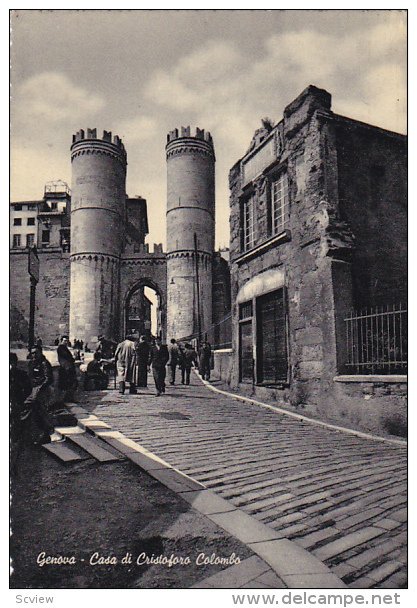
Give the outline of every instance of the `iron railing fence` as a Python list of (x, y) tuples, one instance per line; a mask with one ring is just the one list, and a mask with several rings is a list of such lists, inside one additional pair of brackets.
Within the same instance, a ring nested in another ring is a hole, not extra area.
[(407, 342), (408, 319), (406, 306), (401, 304), (390, 304), (350, 312), (345, 319), (347, 355), (347, 371), (356, 374), (405, 374), (407, 370), (408, 357)]

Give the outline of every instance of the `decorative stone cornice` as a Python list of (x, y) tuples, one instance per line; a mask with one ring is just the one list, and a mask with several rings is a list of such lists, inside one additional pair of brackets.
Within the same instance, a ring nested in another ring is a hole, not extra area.
[(123, 148), (111, 143), (100, 140), (81, 140), (72, 144), (71, 149), (71, 162), (76, 158), (93, 154), (104, 155), (118, 160), (126, 172), (127, 158), (124, 148)]
[(274, 247), (291, 240), (291, 233), (289, 229), (285, 229), (281, 234), (275, 235), (262, 243), (256, 246), (252, 249), (236, 258), (230, 261), (239, 265), (252, 259), (264, 253)]
[[(167, 252), (167, 259), (180, 258), (186, 258), (195, 259), (195, 251), (175, 251), (173, 252)], [(207, 252), (198, 252), (198, 259), (203, 260), (212, 261), (214, 255)]]
[(207, 157), (215, 161), (214, 149), (211, 141), (207, 141), (194, 138), (183, 137), (169, 142), (166, 147), (166, 153), (167, 159), (177, 156), (184, 155), (199, 155)]
[(121, 260), (122, 267), (123, 266), (162, 266), (166, 265), (166, 258), (157, 257), (155, 258), (126, 258)]
[(71, 262), (75, 262), (84, 261), (93, 262), (95, 263), (100, 262), (102, 263), (107, 261), (109, 263), (115, 264), (120, 262), (120, 258), (116, 256), (109, 254), (105, 254), (93, 252), (88, 252), (90, 253), (84, 252), (86, 253), (77, 253), (71, 254), (70, 259)]

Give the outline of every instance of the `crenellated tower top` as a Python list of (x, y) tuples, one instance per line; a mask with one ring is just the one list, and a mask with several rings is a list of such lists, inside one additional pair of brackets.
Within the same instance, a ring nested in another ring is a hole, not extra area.
[(182, 138), (194, 138), (202, 140), (212, 144), (212, 138), (210, 132), (204, 130), (196, 127), (195, 135), (192, 135), (190, 126), (185, 127), (181, 127), (181, 129), (175, 129), (171, 131), (167, 134), (167, 144), (177, 139)]
[(188, 153), (198, 153), (210, 157), (215, 160), (213, 140), (211, 134), (203, 129), (196, 127), (195, 133), (191, 134), (191, 130), (190, 126), (178, 128), (174, 129), (167, 134), (167, 139), (166, 150), (167, 158), (180, 154)]
[(121, 138), (117, 135), (112, 136), (112, 131), (103, 131), (103, 135), (101, 139), (97, 137), (97, 128), (92, 129), (88, 128), (86, 131), (81, 129), (72, 136), (71, 155), (71, 160), (80, 155), (91, 153), (105, 154), (117, 158), (125, 168), (127, 164), (127, 157), (125, 148)]

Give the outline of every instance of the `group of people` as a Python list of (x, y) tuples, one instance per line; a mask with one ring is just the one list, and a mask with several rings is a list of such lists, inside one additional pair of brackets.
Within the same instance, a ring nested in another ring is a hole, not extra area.
[(149, 345), (145, 335), (136, 342), (133, 337), (128, 335), (117, 347), (114, 356), (117, 372), (120, 393), (124, 395), (127, 382), (129, 386), (129, 394), (137, 394), (137, 387), (147, 387), (147, 373), (152, 369), (157, 396), (165, 393), (166, 383), (165, 385), (167, 366), (169, 370), (169, 381), (171, 385), (175, 384), (177, 367), (181, 372), (181, 384), (190, 385), (190, 375), (192, 366), (198, 367), (203, 379), (209, 380), (210, 373), (211, 348), (207, 340), (203, 343), (199, 355), (190, 343), (181, 344), (172, 338), (169, 345), (163, 344), (161, 338), (156, 336)]
[[(149, 341), (144, 335), (137, 340), (130, 335), (117, 345), (101, 336), (93, 359), (87, 364), (84, 387), (103, 390), (108, 386), (110, 367), (116, 367), (119, 391), (123, 395), (128, 384), (129, 394), (137, 394), (137, 387), (147, 387), (148, 373), (152, 368), (157, 397), (165, 392), (167, 367), (169, 372), (169, 384), (175, 385), (177, 368), (181, 373), (181, 383), (189, 386), (191, 367), (197, 367), (203, 379), (210, 380), (211, 347), (207, 340), (203, 342), (198, 353), (190, 343), (181, 344), (172, 338), (168, 346), (163, 344), (160, 337), (153, 338)], [(30, 437), (31, 443), (44, 443), (49, 441), (54, 431), (53, 418), (51, 414), (53, 375), (52, 366), (43, 353), (42, 341), (38, 339), (28, 352), (28, 372), (18, 367), (18, 356), (14, 353), (10, 353), (10, 370), (11, 434), (12, 444), (18, 444), (25, 437)], [(78, 385), (76, 369), (76, 359), (70, 349), (69, 336), (63, 335), (57, 344), (59, 401), (74, 401), (74, 394)]]
[(52, 401), (73, 401), (77, 383), (75, 360), (68, 346), (68, 337), (63, 335), (57, 348), (58, 366), (58, 387), (60, 394), (58, 398), (52, 391), (53, 379), (53, 372), (51, 364), (44, 355), (42, 344), (39, 340), (29, 349), (27, 371), (18, 367), (18, 358), (16, 353), (11, 352), (9, 358), (10, 378), (10, 415), (12, 452), (25, 440), (35, 444), (42, 444), (50, 441), (54, 434), (54, 419), (50, 412)]

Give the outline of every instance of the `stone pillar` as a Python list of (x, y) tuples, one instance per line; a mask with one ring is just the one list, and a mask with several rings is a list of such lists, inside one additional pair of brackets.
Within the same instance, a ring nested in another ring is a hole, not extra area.
[(90, 343), (101, 334), (110, 339), (118, 339), (119, 313), (120, 260), (125, 219), (126, 191), (125, 187), (127, 162), (125, 149), (119, 137), (105, 131), (102, 139), (97, 139), (95, 130), (88, 129), (86, 138), (83, 129), (74, 135), (71, 150), (72, 173), (71, 237), (70, 337)]
[[(168, 134), (166, 150), (167, 160), (167, 338), (179, 339), (196, 334), (200, 328), (203, 336), (212, 323), (212, 263), (214, 252), (215, 222), (215, 156), (211, 134), (197, 128), (195, 136), (191, 136), (189, 127), (181, 129), (181, 133), (176, 129)], [(200, 323), (197, 317), (200, 308)], [(197, 293), (197, 274), (199, 289)]]

